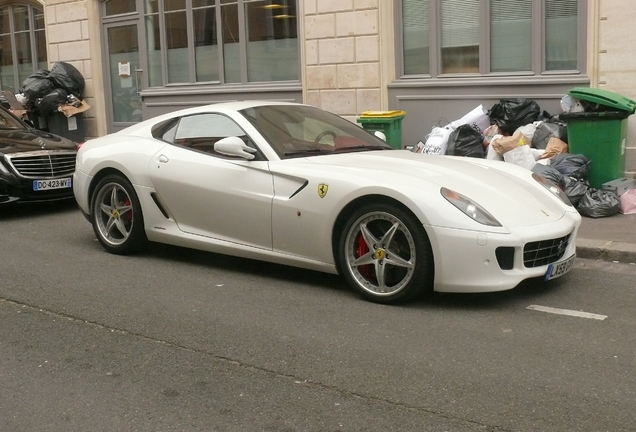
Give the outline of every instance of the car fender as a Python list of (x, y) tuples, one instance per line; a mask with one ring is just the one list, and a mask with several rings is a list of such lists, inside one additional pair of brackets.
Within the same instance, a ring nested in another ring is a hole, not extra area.
[[(439, 225), (441, 221), (458, 229), (483, 231), (486, 227), (472, 220), (443, 198), (437, 185), (414, 184), (411, 178), (406, 178), (401, 181), (392, 180), (380, 183), (366, 176), (357, 175), (356, 170), (338, 169), (327, 169), (323, 166), (310, 163), (306, 164), (287, 164), (283, 161), (269, 164), (275, 179), (276, 193), (273, 210), (273, 225), (274, 249), (281, 252), (303, 256), (315, 256), (325, 262), (334, 262), (333, 242), (340, 234), (341, 225), (360, 202), (369, 199), (378, 200), (378, 197), (396, 202), (408, 209), (420, 221), (430, 237), (436, 236), (431, 227)], [(508, 233), (506, 228), (487, 227), (499, 233)]]
[(120, 172), (135, 186), (152, 188), (152, 184), (147, 173), (150, 161), (168, 144), (153, 140), (137, 137), (128, 137), (124, 139), (117, 135), (110, 136), (90, 141), (83, 145), (78, 152), (78, 167), (85, 175), (93, 179), (88, 193), (99, 179), (102, 172), (115, 170)]

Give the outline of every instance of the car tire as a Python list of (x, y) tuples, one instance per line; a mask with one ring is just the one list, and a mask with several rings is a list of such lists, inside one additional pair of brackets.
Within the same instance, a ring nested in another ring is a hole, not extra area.
[(92, 195), (91, 204), (91, 221), (95, 235), (104, 248), (110, 253), (124, 255), (134, 253), (143, 249), (147, 243), (141, 207), (139, 200), (131, 183), (124, 177), (120, 175), (108, 175), (99, 181)]
[(348, 219), (341, 234), (338, 247), (339, 268), (350, 285), (354, 288), (366, 299), (374, 302), (386, 304), (400, 303), (432, 291), (434, 278), (433, 257), (430, 241), (420, 221), (409, 212), (391, 204), (367, 204), (356, 210)]

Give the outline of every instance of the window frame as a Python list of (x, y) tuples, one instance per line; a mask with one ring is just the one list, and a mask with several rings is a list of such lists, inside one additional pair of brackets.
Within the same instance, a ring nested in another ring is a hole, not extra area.
[(528, 71), (500, 72), (491, 72), (490, 21), (490, 0), (480, 0), (479, 7), (479, 73), (441, 73), (441, 0), (429, 0), (429, 73), (405, 74), (403, 2), (406, 0), (399, 0), (394, 3), (395, 29), (395, 40), (396, 44), (395, 55), (397, 80), (421, 80), (450, 79), (454, 80), (481, 79), (507, 79), (524, 78), (536, 80), (548, 77), (567, 76), (586, 76), (587, 60), (587, 18), (588, 0), (578, 0), (577, 13), (577, 69), (571, 70), (546, 70), (546, 55), (545, 51), (546, 33), (546, 4), (544, 0), (532, 0), (532, 70)]
[[(45, 46), (49, 46), (46, 40), (46, 25), (44, 24), (42, 28), (36, 28), (36, 9), (42, 16), (43, 21), (45, 13), (42, 4), (26, 1), (17, 1), (0, 5), (0, 8), (6, 9), (8, 14), (9, 28), (7, 33), (3, 33), (3, 36), (9, 36), (11, 43), (12, 69), (14, 80), (14, 92), (17, 93), (22, 86), (24, 78), (20, 79), (20, 73), (17, 53), (18, 49), (16, 39), (16, 34), (24, 34), (28, 32), (31, 53), (30, 58), (32, 66), (32, 74), (38, 71), (41, 67), (38, 62), (39, 55), (36, 33), (41, 33), (45, 39)], [(20, 7), (27, 7), (29, 26), (29, 30), (24, 30), (16, 31), (13, 8), (17, 6)], [(45, 49), (43, 55), (44, 62), (48, 68), (48, 50)], [(2, 87), (3, 91), (8, 88)]]
[[(170, 82), (167, 41), (166, 14), (176, 11), (166, 11), (162, 0), (157, 2), (158, 8), (157, 12), (148, 13), (138, 0), (137, 12), (140, 18), (140, 26), (145, 36), (144, 44), (148, 43), (146, 21), (148, 17), (157, 16), (159, 24), (159, 35), (161, 66), (161, 83), (152, 85), (148, 82), (148, 88), (165, 88), (192, 85), (208, 84), (226, 86), (284, 83), (290, 82), (295, 83), (301, 82), (301, 39), (300, 16), (296, 17), (296, 31), (298, 47), (297, 53), (296, 72), (297, 79), (262, 81), (249, 81), (248, 73), (249, 65), (248, 57), (249, 31), (247, 24), (248, 19), (246, 9), (249, 3), (253, 3), (260, 0), (233, 0), (229, 3), (218, 0), (214, 0), (214, 6), (193, 6), (193, 0), (185, 0), (185, 9), (187, 28), (187, 57), (189, 65), (188, 81), (182, 82)], [(216, 36), (218, 51), (218, 80), (197, 81), (196, 49), (194, 29), (194, 11), (207, 8), (214, 9), (216, 24)], [(223, 20), (223, 9), (236, 6), (238, 17), (239, 47), (240, 81), (226, 81), (226, 58), (224, 58)], [(144, 46), (146, 53), (144, 62), (148, 63), (148, 48)], [(298, 0), (294, 0), (297, 13), (300, 9)]]

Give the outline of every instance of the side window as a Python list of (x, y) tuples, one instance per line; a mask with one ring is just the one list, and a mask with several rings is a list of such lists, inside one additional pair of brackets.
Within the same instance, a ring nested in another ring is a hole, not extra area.
[(219, 114), (198, 114), (181, 118), (176, 129), (172, 142), (178, 145), (216, 155), (221, 156), (214, 151), (214, 144), (221, 139), (232, 136), (236, 136), (241, 138), (247, 143), (248, 141), (246, 133), (231, 119)]
[(174, 143), (174, 138), (179, 119), (177, 118), (173, 118), (160, 123), (154, 126), (151, 132), (154, 138), (162, 140), (170, 143)]

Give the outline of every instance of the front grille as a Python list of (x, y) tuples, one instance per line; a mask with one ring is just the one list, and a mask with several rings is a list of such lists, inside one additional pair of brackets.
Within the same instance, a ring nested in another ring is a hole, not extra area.
[(527, 268), (531, 268), (538, 267), (553, 263), (560, 260), (563, 256), (570, 242), (571, 235), (558, 238), (528, 243), (524, 247), (524, 266)]
[(75, 172), (76, 156), (76, 152), (72, 151), (38, 151), (36, 152), (30, 152), (11, 155), (6, 156), (9, 162), (18, 174), (23, 177), (37, 179), (71, 176)]

